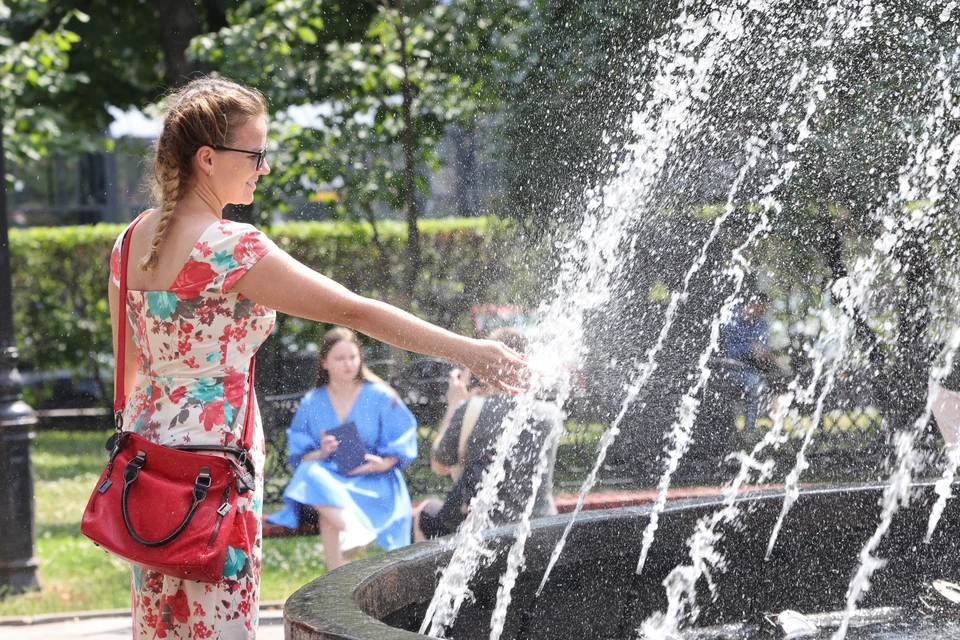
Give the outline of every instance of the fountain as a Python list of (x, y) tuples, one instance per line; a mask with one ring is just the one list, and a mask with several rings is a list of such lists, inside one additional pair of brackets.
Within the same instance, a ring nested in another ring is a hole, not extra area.
[[(853, 488), (809, 490), (801, 494), (782, 528), (779, 542), (769, 561), (764, 559), (769, 531), (778, 517), (784, 497), (780, 491), (748, 498), (738, 524), (726, 527), (716, 551), (726, 557), (726, 569), (713, 573), (711, 589), (702, 583), (697, 628), (714, 630), (725, 625), (740, 625), (748, 631), (765, 628), (764, 615), (790, 609), (806, 612), (833, 612), (844, 609), (850, 577), (858, 562), (858, 552), (872, 534), (880, 517), (879, 501), (883, 486), (861, 486)], [(526, 568), (514, 590), (513, 604), (506, 620), (504, 637), (561, 640), (635, 638), (645, 620), (668, 605), (663, 583), (676, 566), (686, 561), (689, 551), (683, 536), (662, 535), (654, 541), (644, 573), (635, 574), (637, 554), (650, 514), (650, 507), (637, 507), (584, 513), (567, 542), (572, 551), (562, 555), (541, 595), (536, 592), (552, 552), (567, 522), (563, 515), (536, 521), (526, 552)], [(448, 541), (434, 541), (352, 563), (300, 589), (286, 604), (287, 639), (302, 640), (324, 638), (402, 640), (424, 637), (416, 633), (438, 582), (438, 573), (453, 553)], [(931, 580), (960, 575), (960, 533), (955, 526), (938, 528), (929, 546), (923, 543), (929, 510), (936, 497), (931, 484), (919, 486), (919, 495), (900, 515), (878, 551), (889, 562), (873, 576), (871, 592), (862, 604), (861, 620), (890, 616), (889, 607), (906, 617), (921, 615), (920, 597)], [(475, 601), (463, 610), (447, 636), (459, 640), (487, 639), (501, 573), (516, 529), (512, 526), (488, 532), (488, 539), (498, 558), (483, 569), (472, 584)], [(692, 531), (698, 522), (721, 505), (717, 501), (672, 502), (661, 512), (661, 527), (669, 531)], [(951, 500), (943, 519), (954, 524), (960, 522), (958, 506)], [(687, 629), (677, 638), (750, 636), (694, 635)]]
[[(783, 0), (682, 1), (664, 34), (648, 45), (648, 66), (637, 74), (636, 110), (610, 138), (610, 165), (603, 183), (570, 204), (576, 231), (562, 237), (552, 293), (540, 308), (539, 343), (531, 351), (530, 364), (562, 402), (569, 392), (563, 364), (589, 355), (595, 362), (628, 363), (599, 367), (616, 404), (574, 513), (532, 523), (528, 513), (517, 525), (493, 530), (490, 519), (499, 481), (531, 408), (523, 397), (508, 421), (468, 517), (455, 537), (349, 565), (299, 590), (287, 604), (288, 638), (402, 638), (425, 634), (455, 638), (626, 638), (747, 637), (762, 630), (765, 615), (787, 610), (834, 615), (833, 637), (841, 640), (866, 619), (920, 616), (917, 603), (934, 579), (960, 579), (957, 505), (950, 498), (960, 455), (931, 456), (929, 380), (950, 375), (960, 339), (955, 203), (960, 199), (954, 174), (960, 163), (960, 105), (953, 86), (960, 64), (954, 3), (845, 1), (802, 6)], [(701, 410), (721, 372), (716, 365), (725, 328), (757, 279), (783, 294), (815, 328), (789, 354), (809, 365), (783, 380), (771, 405), (770, 425), (754, 445), (736, 453), (720, 499), (668, 504), (666, 494), (696, 441)], [(800, 490), (820, 426), (843, 383), (862, 371), (852, 401), (879, 405), (888, 447), (882, 482)], [(582, 498), (593, 487), (608, 455), (627, 459), (654, 428), (666, 444), (657, 469), (659, 499), (650, 507), (581, 514)], [(778, 471), (775, 454), (797, 435), (794, 465)], [(783, 491), (743, 496), (743, 486), (782, 480)], [(917, 480), (932, 468), (937, 481)]]

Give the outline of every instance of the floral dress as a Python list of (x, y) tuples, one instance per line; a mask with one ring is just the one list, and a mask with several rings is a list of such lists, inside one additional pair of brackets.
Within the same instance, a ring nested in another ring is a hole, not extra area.
[[(240, 440), (247, 411), (255, 411), (255, 430), (251, 455), (256, 468), (256, 490), (240, 497), (222, 580), (215, 584), (180, 579), (132, 566), (133, 634), (135, 638), (218, 639), (255, 638), (257, 628), (262, 541), (261, 536), (262, 491), (265, 448), (258, 407), (247, 407), (250, 361), (273, 327), (276, 313), (230, 289), (259, 259), (276, 247), (271, 240), (250, 225), (220, 219), (203, 231), (169, 291), (129, 291), (126, 302), (137, 355), (136, 383), (126, 402), (123, 425), (151, 441), (165, 445), (236, 445)], [(119, 287), (121, 238), (117, 240), (111, 258), (111, 280)]]

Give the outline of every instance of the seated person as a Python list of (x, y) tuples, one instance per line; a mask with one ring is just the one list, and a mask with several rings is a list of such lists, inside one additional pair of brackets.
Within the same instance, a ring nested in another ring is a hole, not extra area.
[[(444, 502), (432, 500), (423, 503), (414, 518), (414, 541), (420, 541), (453, 533), (466, 516), (469, 503), (476, 492), (483, 473), (492, 460), (497, 440), (507, 417), (516, 404), (515, 398), (509, 394), (493, 393), (479, 382), (470, 383), (470, 372), (455, 368), (450, 375), (447, 396), (447, 411), (434, 443), (431, 458), (431, 469), (441, 475), (451, 475), (456, 482)], [(555, 404), (537, 401), (533, 423), (522, 435), (507, 466), (507, 476), (498, 494), (503, 506), (492, 516), (496, 524), (520, 519), (532, 489), (532, 478), (537, 468), (540, 451), (546, 438), (554, 438), (549, 453), (549, 463), (541, 480), (533, 513), (534, 517), (557, 514), (553, 499), (553, 471), (562, 413)], [(527, 342), (516, 329), (502, 328), (493, 331), (488, 339), (499, 341), (522, 354)]]
[[(287, 434), (289, 461), (295, 472), (284, 492), (285, 509), (266, 518), (268, 522), (295, 529), (305, 510), (314, 509), (319, 513), (320, 534), (328, 571), (345, 564), (344, 552), (366, 546), (375, 539), (384, 549), (391, 550), (410, 544), (412, 511), (408, 489), (399, 469), (417, 457), (416, 419), (390, 388), (365, 367), (355, 333), (343, 328), (335, 328), (326, 333), (320, 347), (317, 387), (304, 395)], [(349, 423), (354, 424), (360, 436), (355, 442), (358, 457), (363, 449), (362, 464), (347, 472), (338, 465), (347, 452), (349, 438), (332, 436), (327, 431), (344, 425), (349, 431)], [(336, 453), (342, 444), (341, 457)]]
[(747, 408), (744, 427), (749, 430), (755, 426), (762, 397), (766, 391), (765, 377), (783, 375), (778, 359), (778, 355), (767, 347), (769, 332), (766, 317), (771, 305), (770, 297), (763, 293), (757, 293), (746, 302), (742, 309), (735, 314), (726, 328), (726, 349), (728, 358), (745, 364), (747, 368), (727, 373), (731, 378), (741, 386), (747, 400)]

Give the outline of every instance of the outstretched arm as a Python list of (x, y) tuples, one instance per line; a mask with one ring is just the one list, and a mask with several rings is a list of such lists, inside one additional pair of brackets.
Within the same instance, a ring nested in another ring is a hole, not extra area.
[(499, 342), (467, 338), (436, 326), (383, 302), (360, 296), (300, 263), (281, 250), (273, 250), (263, 257), (237, 282), (234, 289), (258, 303), (281, 312), (317, 321), (345, 326), (400, 348), (444, 358), (463, 364), (491, 386), (512, 392), (527, 386), (526, 365), (519, 355)]

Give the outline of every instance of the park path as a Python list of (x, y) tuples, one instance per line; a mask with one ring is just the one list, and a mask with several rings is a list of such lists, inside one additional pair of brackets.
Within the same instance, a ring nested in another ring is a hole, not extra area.
[[(0, 623), (0, 640), (118, 640), (131, 638), (132, 634), (131, 618), (129, 614), (117, 612), (106, 615), (101, 612), (80, 613), (77, 617), (38, 617), (34, 619), (25, 618), (18, 622), (12, 619), (7, 619)], [(282, 610), (278, 608), (261, 611), (261, 622), (257, 636), (259, 640), (284, 640), (284, 631)]]

